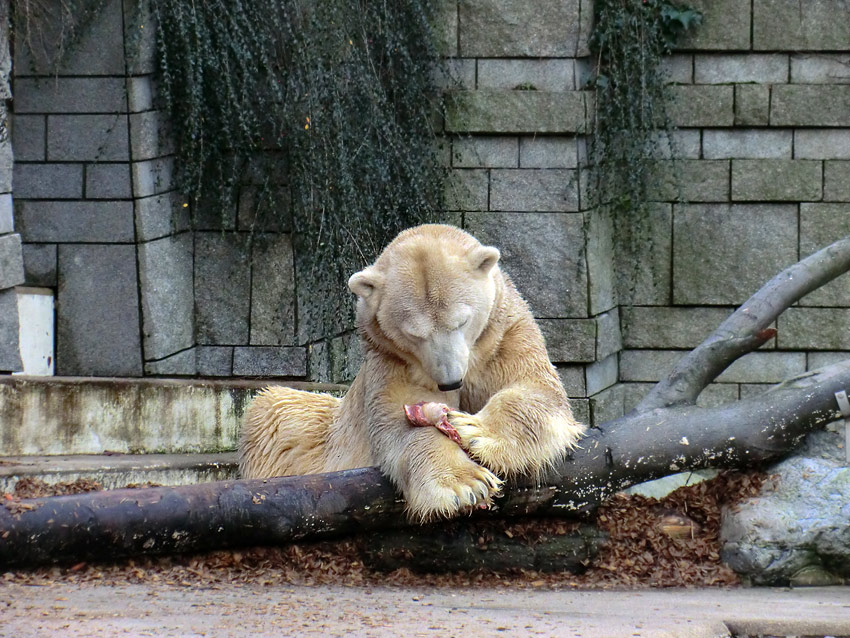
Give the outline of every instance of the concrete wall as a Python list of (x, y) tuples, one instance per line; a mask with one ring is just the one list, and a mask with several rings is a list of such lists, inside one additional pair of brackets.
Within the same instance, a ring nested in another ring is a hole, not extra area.
[[(680, 189), (664, 179), (654, 194), (651, 248), (633, 260), (613, 252), (612, 229), (588, 205), (584, 186), (585, 124), (593, 109), (592, 93), (583, 89), (589, 66), (588, 39), (592, 25), (592, 0), (445, 0), (444, 47), (462, 91), (445, 124), (451, 177), (446, 187), (452, 220), (503, 249), (504, 265), (532, 305), (580, 418), (598, 422), (623, 413), (684, 349), (692, 347), (773, 273), (850, 231), (850, 24), (848, 0), (759, 0), (692, 0), (705, 11), (705, 24), (667, 63), (673, 94), (677, 169), (661, 164), (661, 174), (681, 176)], [(33, 71), (24, 50), (17, 49), (14, 81), (15, 223), (23, 239), (26, 284), (51, 288), (57, 293), (57, 373), (97, 375), (282, 376), (329, 381), (350, 380), (358, 365), (356, 338), (339, 334), (309, 345), (302, 338), (289, 228), (263, 227), (251, 242), (253, 185), (247, 177), (238, 204), (226, 219), (203, 219), (189, 232), (188, 210), (172, 185), (173, 153), (164, 119), (155, 109), (150, 23), (142, 35), (142, 56), (126, 53), (134, 0), (110, 0), (87, 37), (53, 77)], [(779, 338), (733, 366), (701, 398), (706, 402), (734, 399), (850, 351), (850, 277), (845, 276), (789, 310), (778, 322)], [(635, 283), (617, 290), (616, 271), (634, 272)]]

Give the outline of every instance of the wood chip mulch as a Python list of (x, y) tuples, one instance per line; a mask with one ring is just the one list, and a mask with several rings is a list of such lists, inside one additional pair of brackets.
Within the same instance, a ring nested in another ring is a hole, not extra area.
[[(55, 581), (85, 583), (153, 583), (190, 587), (230, 587), (246, 585), (312, 585), (436, 587), (593, 588), (616, 588), (738, 586), (740, 578), (720, 561), (719, 529), (722, 509), (758, 493), (766, 477), (758, 472), (726, 472), (711, 480), (678, 489), (661, 500), (618, 494), (598, 509), (594, 523), (610, 537), (583, 574), (551, 573), (521, 569), (501, 574), (484, 570), (449, 574), (417, 574), (405, 568), (388, 573), (373, 572), (362, 562), (360, 541), (356, 539), (295, 544), (287, 546), (215, 551), (204, 554), (133, 558), (114, 562), (18, 570), (0, 574), (0, 582), (48, 586)], [(492, 520), (490, 533), (522, 538), (534, 543), (548, 535), (568, 533), (574, 526), (569, 520), (532, 518), (519, 521)], [(86, 479), (52, 486), (28, 479), (20, 481), (14, 494), (3, 495), (2, 504), (12, 508), (24, 498), (91, 491), (101, 487)]]

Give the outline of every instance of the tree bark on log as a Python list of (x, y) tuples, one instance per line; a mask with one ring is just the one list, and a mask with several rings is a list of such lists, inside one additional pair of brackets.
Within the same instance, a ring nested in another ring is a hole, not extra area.
[[(769, 390), (762, 395), (715, 408), (699, 408), (693, 404), (701, 391), (734, 360), (775, 336), (769, 326), (779, 313), (799, 298), (850, 269), (850, 238), (841, 240), (780, 273), (728, 318), (706, 341), (685, 357), (633, 412), (590, 431), (576, 451), (541, 485), (515, 483), (497, 503), (496, 510), (504, 516), (540, 515), (583, 516), (591, 513), (604, 499), (627, 486), (688, 469), (749, 467), (775, 460), (791, 451), (807, 433), (838, 417), (835, 393), (850, 387), (850, 360), (799, 376)], [(327, 474), (262, 480), (238, 480), (188, 486), (120, 490), (8, 502), (0, 510), (0, 567), (113, 558), (138, 554), (200, 551), (219, 548), (282, 543), (407, 525), (403, 503), (393, 487), (375, 467)]]

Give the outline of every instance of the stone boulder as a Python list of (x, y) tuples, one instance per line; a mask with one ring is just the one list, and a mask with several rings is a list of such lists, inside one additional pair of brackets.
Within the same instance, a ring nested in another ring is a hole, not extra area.
[(850, 582), (850, 469), (844, 459), (844, 424), (833, 424), (827, 430), (813, 433), (798, 452), (769, 469), (770, 479), (765, 485), (760, 496), (749, 499), (725, 511), (721, 530), (722, 560), (754, 585), (826, 585)]

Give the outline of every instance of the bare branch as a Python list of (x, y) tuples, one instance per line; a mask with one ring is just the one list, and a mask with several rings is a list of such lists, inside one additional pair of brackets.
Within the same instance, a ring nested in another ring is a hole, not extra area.
[(791, 266), (774, 277), (722, 323), (706, 340), (680, 360), (666, 378), (657, 384), (638, 405), (636, 410), (643, 411), (661, 407), (694, 404), (701, 391), (738, 358), (762, 345), (777, 333), (770, 326), (782, 312), (808, 293), (822, 286), (850, 269), (850, 238), (844, 238)]

